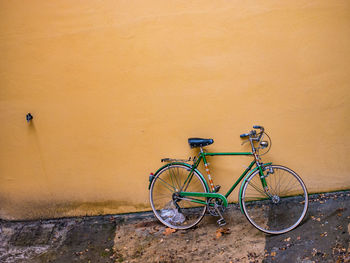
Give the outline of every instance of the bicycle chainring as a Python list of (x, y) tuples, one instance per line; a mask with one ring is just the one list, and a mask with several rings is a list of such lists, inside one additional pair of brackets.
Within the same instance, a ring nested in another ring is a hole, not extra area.
[(218, 217), (219, 215), (216, 209), (217, 208), (221, 211), (219, 212), (223, 212), (225, 211), (225, 207), (222, 204), (222, 200), (218, 198), (209, 198), (207, 204), (207, 209), (210, 215)]

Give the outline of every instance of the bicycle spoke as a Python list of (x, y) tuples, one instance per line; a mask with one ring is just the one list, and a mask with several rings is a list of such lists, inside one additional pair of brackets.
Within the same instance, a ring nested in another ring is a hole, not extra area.
[(179, 190), (181, 187), (181, 185), (179, 181), (181, 181), (181, 178), (179, 169), (177, 166), (177, 174), (180, 175), (175, 178), (177, 182), (178, 188)]
[(187, 189), (191, 181), (192, 181), (193, 173), (187, 177), (187, 182), (185, 181), (183, 186), (185, 186), (185, 188), (181, 188), (182, 193), (183, 192), (187, 191)]
[(170, 169), (169, 168), (168, 172), (170, 176), (172, 183), (174, 189), (176, 189), (176, 187), (174, 183), (174, 176), (175, 176), (173, 171)]
[(292, 185), (287, 189), (285, 189), (285, 190), (281, 192), (281, 194), (283, 197), (282, 193), (286, 192), (287, 193), (291, 190), (293, 190), (296, 185), (297, 187), (299, 182), (298, 181), (294, 181)]
[[(274, 180), (274, 194), (277, 195), (277, 186), (276, 175), (275, 177), (272, 173), (272, 177)], [(272, 179), (271, 180), (272, 182)]]
[[(164, 184), (162, 185), (171, 191), (171, 192), (175, 191), (175, 188), (171, 185), (166, 182), (166, 181), (161, 178), (157, 178)], [(170, 186), (172, 188), (167, 187), (166, 185)]]
[[(274, 187), (272, 187), (272, 181), (273, 179), (270, 178), (270, 180), (266, 180), (267, 185), (269, 190), (272, 195), (277, 195), (277, 193), (276, 188), (274, 183)], [(268, 182), (270, 182), (271, 180), (271, 183)], [(273, 180), (275, 181), (275, 179)]]
[(254, 184), (250, 181), (249, 184), (257, 191), (263, 195), (267, 196), (268, 198), (268, 196), (263, 190), (259, 189), (259, 187)]
[[(295, 228), (305, 216), (307, 207), (307, 194), (306, 189), (302, 181), (295, 173), (284, 167), (275, 165), (269, 169), (273, 169), (274, 173), (270, 173), (266, 180), (271, 196), (268, 201), (264, 196), (259, 196), (264, 194), (261, 189), (256, 183), (261, 179), (258, 171), (251, 175), (250, 179), (245, 182), (241, 194), (242, 205), (243, 211), (250, 223), (260, 230), (270, 234), (279, 234), (287, 232)], [(299, 193), (303, 193), (302, 198), (304, 201), (301, 202), (300, 198), (295, 198), (294, 195)]]

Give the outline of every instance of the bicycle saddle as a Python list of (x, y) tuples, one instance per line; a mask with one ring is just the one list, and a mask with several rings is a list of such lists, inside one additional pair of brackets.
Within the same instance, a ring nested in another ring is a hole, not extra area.
[(190, 138), (189, 137), (188, 142), (191, 148), (200, 147), (202, 147), (207, 146), (213, 143), (214, 141), (213, 139), (209, 139), (195, 138)]

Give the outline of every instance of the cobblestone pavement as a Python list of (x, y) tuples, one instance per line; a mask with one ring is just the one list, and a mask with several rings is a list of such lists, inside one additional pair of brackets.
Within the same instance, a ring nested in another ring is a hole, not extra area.
[(52, 262), (202, 262), (214, 261), (219, 262), (300, 262), (304, 263), (319, 262), (350, 262), (350, 191), (322, 194), (311, 196), (308, 214), (302, 225), (290, 232), (282, 235), (272, 236), (264, 234), (252, 227), (241, 213), (237, 205), (231, 205), (230, 209), (224, 215), (228, 223), (224, 228), (220, 228), (215, 224), (215, 219), (207, 215), (198, 227), (190, 230), (173, 232), (158, 223), (150, 212), (135, 214), (72, 218), (17, 222), (11, 221), (0, 221), (0, 262), (27, 262), (31, 263)]

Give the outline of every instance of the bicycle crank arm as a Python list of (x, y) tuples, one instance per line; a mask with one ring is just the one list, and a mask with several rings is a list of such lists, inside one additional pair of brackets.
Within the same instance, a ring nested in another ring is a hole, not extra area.
[[(181, 197), (200, 197), (213, 198), (217, 198), (222, 200), (222, 204), (225, 208), (226, 207), (228, 206), (228, 202), (226, 198), (226, 197), (221, 194), (217, 193), (213, 193), (195, 192), (180, 192), (179, 195)], [(206, 202), (203, 202), (203, 204), (206, 204)]]

